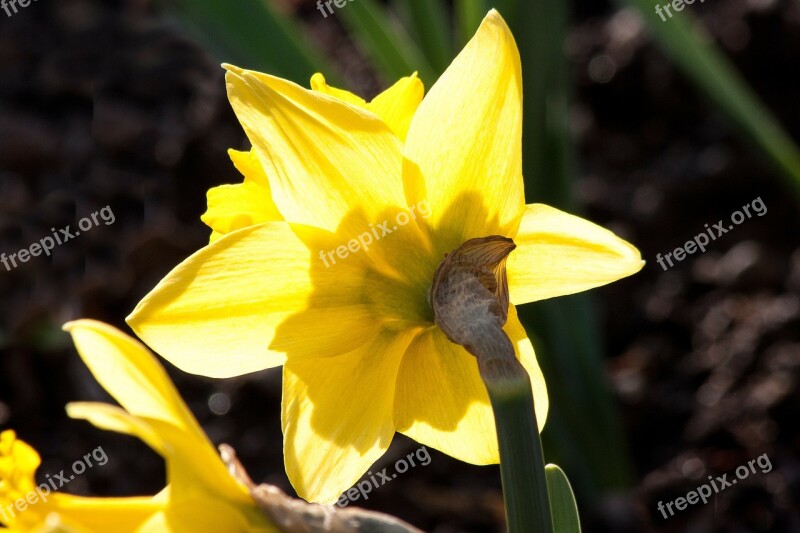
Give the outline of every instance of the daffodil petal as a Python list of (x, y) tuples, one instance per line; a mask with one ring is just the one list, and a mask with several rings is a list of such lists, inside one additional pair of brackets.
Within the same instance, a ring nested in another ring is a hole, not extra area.
[(446, 252), (471, 238), (495, 234), (504, 235), (513, 233), (524, 208), (524, 195), (521, 168), (522, 104), (522, 85), (519, 55), (515, 42), (505, 22), (493, 9), (486, 17), (475, 35), (426, 95), (413, 118), (405, 144), (404, 178), (410, 206), (427, 197), (434, 212), (428, 222), (440, 240), (445, 239)]
[(154, 499), (170, 502), (162, 511), (154, 513), (135, 533), (216, 533), (220, 532), (253, 533), (277, 533), (278, 529), (274, 527), (258, 509), (252, 500), (248, 500), (247, 505), (243, 505), (210, 495), (192, 494), (190, 498), (181, 498), (176, 489), (169, 483)]
[(367, 103), (364, 99), (349, 91), (341, 89), (328, 85), (327, 81), (322, 73), (315, 73), (310, 80), (311, 89), (314, 91), (331, 96), (358, 107), (366, 109)]
[(384, 330), (371, 342), (352, 352), (331, 358), (287, 362), (284, 368), (284, 380), (282, 420), (284, 436), (284, 454), (287, 473), (297, 493), (308, 501), (326, 504), (335, 502), (342, 492), (352, 486), (387, 449), (394, 434), (392, 408), (394, 396), (394, 383), (403, 353), (413, 337), (413, 331), (406, 330), (401, 333)]
[(478, 465), (498, 463), (498, 453), (493, 416), (486, 391), (479, 377), (476, 359), (461, 347), (450, 342), (438, 328), (431, 328), (418, 337), (405, 354), (398, 378), (394, 409), (395, 423), (398, 431), (421, 443), (441, 451), (459, 460)]
[[(343, 228), (348, 236), (360, 233), (371, 223), (378, 221), (378, 213), (387, 206), (404, 206), (401, 143), (385, 123), (373, 114), (337, 99), (308, 90), (288, 81), (269, 75), (227, 66), (226, 77), (229, 99), (269, 178), (274, 201), (287, 221), (318, 227), (333, 232)], [(349, 220), (350, 227), (338, 228)]]
[[(415, 440), (465, 462), (478, 465), (495, 464), (499, 459), (494, 418), (487, 392), (478, 372), (477, 360), (462, 347), (450, 342), (439, 328), (431, 328), (416, 339), (405, 355), (398, 377), (394, 411), (397, 430)], [(519, 322), (514, 307), (510, 305), (508, 321), (504, 329), (516, 347), (517, 355), (531, 378), (539, 426), (543, 428), (548, 408), (548, 401), (543, 376), (538, 366), (532, 346)]]
[[(333, 268), (325, 268), (285, 222), (269, 222), (234, 232), (200, 250), (177, 267), (147, 296), (139, 303), (127, 321), (140, 338), (162, 356), (186, 372), (214, 377), (230, 377), (282, 365), (288, 355), (333, 355), (356, 348), (375, 334), (379, 323), (369, 304), (362, 303), (363, 271), (359, 258), (353, 258)], [(316, 268), (312, 271), (310, 260), (315, 262)]]
[[(184, 500), (170, 506), (165, 512), (162, 520), (154, 520), (149, 523), (146, 532), (161, 533), (167, 531), (171, 533), (216, 533), (225, 532), (248, 533), (277, 533), (279, 530), (269, 523), (264, 515), (260, 513), (251, 499), (248, 505), (237, 505), (221, 499), (209, 498), (203, 498), (201, 502), (197, 500)], [(200, 502), (202, 507), (197, 506)]]
[[(247, 151), (242, 151), (231, 149), (228, 150), (228, 154), (235, 168), (241, 173), (244, 178), (244, 182), (251, 183), (269, 188), (269, 180), (259, 159), (255, 151), (252, 148)], [(270, 201), (272, 208), (276, 209), (272, 202), (270, 196)]]
[(52, 500), (55, 514), (67, 527), (66, 531), (70, 531), (69, 527), (73, 524), (78, 531), (95, 532), (102, 532), (113, 531), (117, 533), (139, 532), (141, 527), (154, 515), (159, 513), (165, 507), (165, 503), (152, 497), (130, 497), (116, 498), (82, 497), (65, 494), (52, 494)]
[[(67, 405), (67, 412), (71, 418), (84, 420), (101, 429), (112, 431), (137, 437), (165, 459), (167, 467), (167, 475), (169, 483), (178, 489), (173, 493), (173, 499), (191, 498), (199, 493), (206, 493), (238, 497), (239, 502), (249, 502), (246, 490), (230, 475), (210, 442), (204, 437), (200, 440), (193, 434), (162, 420), (133, 416), (121, 409), (108, 404), (75, 402)], [(203, 469), (198, 469), (196, 465), (203, 465)]]
[(207, 193), (208, 210), (201, 216), (201, 220), (213, 230), (210, 241), (213, 242), (224, 235), (236, 230), (271, 220), (280, 220), (279, 214), (266, 211), (264, 199), (268, 198), (269, 190), (257, 184), (245, 182), (241, 184), (231, 184), (223, 185), (209, 189)]
[(382, 119), (401, 140), (405, 140), (411, 121), (424, 95), (424, 87), (422, 82), (415, 73), (410, 76), (401, 78), (393, 85), (378, 95), (369, 103), (351, 92), (329, 86), (322, 74), (316, 73), (311, 79), (312, 90), (337, 98), (356, 106), (370, 111)]
[(532, 393), (533, 393), (537, 422), (540, 432), (544, 427), (547, 419), (549, 408), (549, 398), (544, 376), (538, 364), (533, 346), (525, 330), (518, 317), (517, 310), (514, 305), (509, 305), (508, 318), (504, 330), (515, 345), (515, 349), (519, 360), (527, 372), (531, 381)]
[[(0, 435), (0, 511), (36, 488), (35, 473), (41, 463), (40, 455), (32, 447), (25, 442), (17, 438), (16, 433), (12, 430), (5, 430)], [(0, 524), (4, 521), (0, 514)]]
[(165, 457), (167, 468), (167, 478), (172, 490), (171, 501), (173, 505), (178, 502), (196, 498), (225, 500), (245, 506), (253, 504), (248, 490), (231, 475), (215, 449), (208, 440), (198, 441), (193, 435), (160, 420), (144, 419), (168, 445)]
[(230, 232), (267, 221), (282, 220), (282, 216), (273, 202), (268, 179), (254, 150), (244, 152), (230, 149), (228, 153), (235, 166), (244, 177), (244, 182), (239, 184), (227, 184), (210, 189), (207, 194), (207, 211), (201, 216), (201, 220), (212, 229), (211, 243)]
[(527, 205), (517, 234), (514, 238), (517, 248), (508, 256), (507, 269), (510, 298), (515, 305), (579, 292), (603, 285), (638, 272), (644, 265), (639, 250), (610, 231), (584, 219), (542, 204)]
[(411, 76), (402, 78), (375, 98), (365, 107), (381, 118), (401, 140), (405, 141), (412, 119), (424, 96), (424, 87), (422, 82), (415, 73)]
[(72, 402), (66, 405), (67, 414), (70, 418), (87, 421), (99, 429), (133, 436), (138, 438), (163, 457), (167, 456), (169, 448), (162, 437), (142, 418), (131, 415), (119, 407), (104, 403), (86, 402)]
[(202, 440), (204, 434), (172, 383), (165, 370), (153, 355), (141, 343), (109, 325), (93, 320), (80, 320), (66, 323), (63, 328), (71, 334), (78, 353), (100, 385), (110, 394), (132, 415), (160, 419), (198, 435)]

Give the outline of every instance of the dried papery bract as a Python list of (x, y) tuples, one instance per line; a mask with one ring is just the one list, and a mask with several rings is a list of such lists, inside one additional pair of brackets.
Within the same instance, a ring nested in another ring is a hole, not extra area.
[(284, 533), (367, 533), (379, 531), (385, 533), (422, 533), (422, 531), (392, 516), (358, 508), (341, 509), (336, 507), (308, 503), (302, 500), (291, 498), (275, 486), (264, 484), (256, 485), (252, 480), (238, 459), (234, 450), (230, 445), (222, 444), (219, 448), (221, 456), (232, 475), (248, 488), (252, 497), (263, 513)]
[(489, 236), (469, 240), (447, 255), (436, 271), (430, 293), (430, 299), (435, 322), (443, 331), (451, 342), (461, 345), (478, 358), (482, 373), (485, 366), (496, 367), (498, 359), (517, 362), (513, 346), (502, 328), (507, 319), (509, 302), (507, 279), (505, 265), (506, 259), (516, 246), (512, 239), (499, 236)]
[(530, 379), (517, 357), (513, 344), (502, 328), (507, 319), (509, 302), (505, 261), (516, 246), (512, 239), (496, 235), (468, 240), (447, 255), (436, 271), (429, 294), (435, 322), (452, 342), (461, 345), (477, 358), (481, 377), (487, 389), (494, 413), (498, 437), (502, 481), (510, 532), (553, 532), (544, 467), (544, 462), (535, 414)]

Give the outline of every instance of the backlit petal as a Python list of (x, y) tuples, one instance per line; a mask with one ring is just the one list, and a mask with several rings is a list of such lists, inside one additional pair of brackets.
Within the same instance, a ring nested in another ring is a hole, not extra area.
[(311, 79), (311, 86), (313, 90), (338, 98), (353, 105), (369, 110), (382, 119), (401, 140), (405, 140), (412, 119), (424, 95), (424, 86), (416, 73), (400, 79), (393, 85), (378, 95), (370, 103), (350, 92), (332, 87), (327, 84), (323, 75), (317, 72)]
[(518, 50), (509, 29), (496, 11), (492, 10), (486, 17), (475, 35), (426, 95), (412, 120), (405, 147), (404, 179), (410, 206), (427, 197), (434, 212), (428, 221), (446, 252), (469, 239), (494, 234), (513, 234), (524, 207), (523, 182), (521, 172), (522, 99), (521, 70)]
[(514, 238), (517, 247), (509, 256), (507, 263), (508, 282), (511, 302), (520, 304), (579, 292), (609, 283), (638, 272), (644, 264), (637, 249), (611, 232), (586, 220), (542, 204), (527, 205), (517, 234)]
[(273, 220), (282, 220), (282, 216), (273, 202), (268, 180), (254, 151), (244, 152), (229, 149), (229, 154), (236, 167), (244, 176), (244, 182), (239, 184), (227, 184), (210, 189), (207, 194), (208, 209), (200, 219), (212, 229), (211, 242), (235, 230)]
[(378, 214), (388, 206), (405, 206), (401, 178), (402, 166), (401, 143), (383, 121), (371, 113), (332, 97), (308, 90), (288, 81), (269, 75), (227, 66), (226, 77), (229, 99), (263, 166), (271, 185), (273, 199), (287, 221), (319, 227), (335, 233), (342, 223), (350, 223), (345, 232), (350, 235), (361, 233), (371, 223), (379, 222)]
[(353, 485), (388, 448), (394, 433), (393, 415), (394, 383), (403, 353), (413, 337), (413, 332), (407, 330), (401, 333), (382, 331), (373, 341), (354, 351), (331, 358), (287, 362), (284, 369), (283, 413), (284, 451), (287, 474), (298, 494), (309, 501), (321, 503), (334, 503), (341, 493)]
[[(141, 527), (154, 515), (160, 512), (165, 506), (164, 502), (151, 497), (122, 497), (118, 498), (104, 497), (83, 497), (60, 493), (51, 495), (52, 511), (63, 524), (61, 528), (54, 530), (61, 532), (70, 531), (87, 532), (112, 532), (117, 533), (139, 532)], [(48, 523), (52, 522), (52, 518), (48, 516)]]
[(194, 435), (161, 420), (133, 416), (118, 407), (100, 403), (74, 402), (67, 405), (67, 413), (71, 418), (86, 420), (97, 428), (138, 437), (166, 460), (168, 482), (177, 489), (173, 492), (173, 499), (189, 499), (204, 494), (235, 500), (245, 503), (250, 502), (246, 491), (227, 471), (224, 464), (209, 441), (205, 438), (198, 440)]
[[(361, 345), (374, 335), (379, 321), (368, 304), (363, 303), (362, 291), (366, 290), (361, 256), (348, 259), (334, 268), (325, 268), (317, 258), (311, 258), (308, 249), (285, 222), (271, 222), (232, 233), (202, 249), (178, 266), (147, 296), (140, 302), (127, 320), (139, 337), (158, 353), (186, 372), (216, 377), (231, 377), (284, 364), (287, 355), (324, 356), (342, 353)], [(311, 270), (310, 261), (315, 261), (315, 269)]]
[(320, 73), (315, 73), (310, 80), (311, 90), (334, 97), (343, 101), (361, 108), (366, 109), (367, 103), (363, 98), (349, 91), (341, 89), (328, 85), (324, 75)]
[[(481, 465), (498, 463), (499, 459), (493, 414), (486, 390), (479, 374), (476, 358), (461, 347), (450, 342), (438, 328), (431, 328), (415, 340), (406, 353), (398, 377), (394, 411), (397, 430), (419, 442), (465, 462)], [(507, 324), (504, 329), (516, 347), (517, 355), (531, 378), (539, 427), (543, 428), (548, 408), (548, 401), (544, 379), (538, 366), (532, 346), (519, 322), (514, 306), (510, 306)]]
[(86, 420), (97, 428), (122, 434), (133, 436), (141, 440), (160, 455), (166, 457), (170, 448), (161, 435), (156, 432), (151, 425), (141, 418), (131, 415), (121, 408), (110, 404), (91, 402), (70, 402), (66, 407), (67, 414), (71, 418), (79, 420)]
[(392, 86), (377, 96), (367, 105), (367, 109), (379, 116), (394, 132), (401, 140), (405, 141), (413, 117), (424, 96), (424, 85), (415, 72), (412, 76), (402, 78)]
[(64, 329), (71, 333), (76, 348), (82, 359), (100, 385), (120, 403), (131, 415), (159, 419), (197, 435), (199, 439), (204, 440), (204, 434), (163, 368), (153, 355), (141, 343), (106, 324), (92, 320), (80, 320), (65, 324)]

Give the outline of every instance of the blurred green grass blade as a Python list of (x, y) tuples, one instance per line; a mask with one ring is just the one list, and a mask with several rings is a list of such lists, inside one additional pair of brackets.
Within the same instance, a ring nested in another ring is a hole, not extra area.
[(350, 3), (336, 12), (343, 22), (384, 77), (386, 82), (392, 83), (402, 77), (418, 72), (426, 87), (430, 87), (437, 78), (435, 69), (430, 65), (419, 47), (386, 9), (380, 6), (373, 0), (360, 0)]
[(457, 31), (458, 29), (458, 42), (456, 43), (459, 49), (463, 47), (472, 37), (490, 8), (488, 0), (455, 0), (454, 9)]
[(556, 464), (548, 464), (545, 468), (545, 474), (547, 483), (554, 530), (559, 533), (580, 533), (581, 530), (578, 510), (574, 495), (568, 479), (565, 473)]
[(539, 302), (521, 308), (520, 316), (526, 329), (533, 333), (535, 351), (547, 383), (551, 406), (546, 426), (542, 434), (547, 458), (569, 469), (575, 489), (585, 502), (593, 502), (601, 492), (629, 486), (632, 478), (627, 443), (618, 410), (604, 378), (602, 346), (603, 342), (591, 294), (578, 294)]
[[(616, 405), (604, 379), (601, 333), (590, 295), (580, 294), (535, 303), (521, 308), (520, 315), (523, 323), (536, 339), (535, 349), (547, 381), (551, 402), (551, 411), (543, 434), (546, 456), (565, 466), (573, 475), (573, 481), (581, 497), (588, 501), (595, 499), (601, 491), (630, 485), (631, 469), (625, 438)], [(523, 166), (527, 202), (547, 203), (574, 213), (578, 211), (572, 192), (575, 175), (574, 150), (568, 129), (568, 107), (571, 90), (564, 49), (569, 19), (569, 3), (559, 0), (541, 0), (534, 2), (504, 0), (500, 6), (513, 31), (521, 54), (524, 92), (523, 121)]]
[(453, 39), (446, 8), (443, 2), (427, 0), (401, 0), (397, 3), (403, 6), (408, 13), (412, 28), (422, 50), (428, 61), (439, 76), (448, 67), (454, 55)]
[(294, 81), (305, 86), (314, 72), (322, 71), (334, 83), (340, 80), (340, 76), (333, 72), (331, 63), (309, 46), (301, 31), (289, 17), (277, 11), (268, 0), (241, 0), (233, 2), (224, 0), (165, 0), (163, 4), (167, 10), (184, 22), (221, 60), (247, 68), (265, 71)]
[(707, 37), (700, 24), (689, 10), (685, 10), (664, 21), (656, 13), (654, 0), (618, 0), (622, 5), (633, 6), (639, 10), (651, 32), (667, 54), (690, 79), (703, 90), (722, 111), (727, 114), (746, 135), (769, 159), (789, 182), (796, 192), (800, 195), (800, 150), (724, 55)]
[(523, 137), (525, 187), (527, 200), (547, 203), (563, 209), (574, 210), (575, 206), (572, 193), (572, 185), (574, 180), (573, 149), (568, 130), (568, 107), (571, 90), (564, 49), (567, 33), (569, 10), (568, 2), (561, 0), (542, 0), (535, 2), (511, 2), (506, 0), (504, 7), (509, 10), (505, 16), (515, 36), (522, 58), (524, 100)]

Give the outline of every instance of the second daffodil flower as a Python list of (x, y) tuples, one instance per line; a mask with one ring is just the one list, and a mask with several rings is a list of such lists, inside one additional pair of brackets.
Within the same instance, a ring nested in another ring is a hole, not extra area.
[(521, 169), (522, 88), (519, 53), (508, 27), (498, 13), (492, 10), (467, 45), (423, 99), (422, 83), (414, 76), (405, 78), (369, 103), (347, 92), (328, 87), (318, 74), (310, 90), (273, 76), (226, 65), (228, 97), (253, 147), (249, 153), (231, 152), (234, 162), (245, 177), (243, 184), (211, 189), (205, 221), (213, 228), (212, 243), (177, 266), (137, 307), (127, 320), (139, 336), (165, 358), (187, 372), (224, 378), (282, 365), (284, 453), (288, 475), (299, 495), (313, 502), (332, 503), (386, 451), (396, 431), (473, 465), (499, 462), (492, 410), (473, 355), (448, 340), (434, 322), (427, 295), (437, 267), (446, 254), (470, 239), (495, 235), (511, 238), (517, 246), (506, 262), (511, 305), (505, 329), (532, 381), (538, 422), (544, 423), (548, 406), (545, 384), (531, 344), (516, 315), (515, 305), (586, 290), (637, 272), (643, 264), (638, 250), (608, 231), (582, 219), (541, 204), (525, 205)]
[[(9, 431), (0, 434), (0, 505), (5, 513), (0, 516), (0, 522), (13, 532), (120, 533), (215, 533), (219, 532), (270, 533), (278, 531), (261, 511), (251, 496), (249, 489), (233, 477), (154, 356), (140, 343), (108, 325), (91, 320), (79, 320), (65, 325), (65, 329), (70, 332), (81, 357), (101, 386), (119, 402), (122, 407), (101, 403), (72, 403), (67, 406), (69, 417), (87, 420), (100, 428), (138, 437), (166, 460), (167, 486), (153, 497), (92, 498), (54, 492), (31, 504), (32, 496), (37, 496), (34, 477), (40, 461), (37, 453)], [(31, 505), (21, 511), (17, 503), (26, 499)]]

